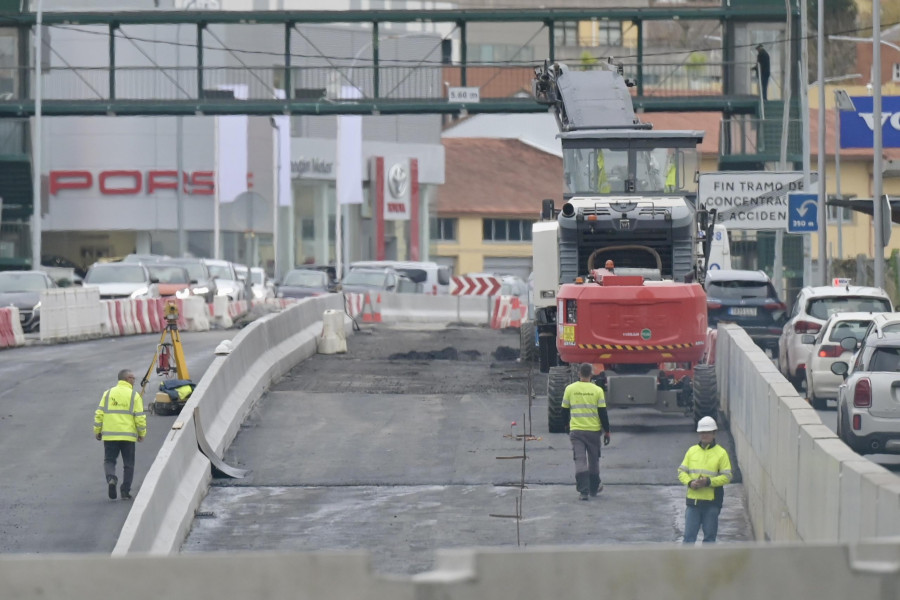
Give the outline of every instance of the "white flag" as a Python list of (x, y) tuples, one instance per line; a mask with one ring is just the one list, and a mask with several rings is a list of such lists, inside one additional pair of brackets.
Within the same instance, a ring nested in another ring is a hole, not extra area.
[[(247, 191), (248, 159), (248, 117), (244, 115), (216, 117), (216, 154), (217, 160), (216, 169), (217, 189), (219, 201), (223, 203), (232, 202), (241, 194)], [(218, 86), (219, 90), (232, 90), (236, 100), (246, 100), (248, 96), (248, 85), (227, 84)]]
[[(336, 191), (339, 204), (362, 204), (363, 200), (362, 188), (363, 172), (362, 127), (362, 117), (353, 115), (343, 115), (337, 117)], [(353, 99), (362, 97), (359, 89), (353, 86), (343, 86), (340, 99)]]

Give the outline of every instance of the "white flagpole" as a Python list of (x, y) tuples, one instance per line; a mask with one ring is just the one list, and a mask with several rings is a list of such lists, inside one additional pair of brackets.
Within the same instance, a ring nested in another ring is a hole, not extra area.
[(214, 138), (214, 152), (215, 182), (214, 204), (213, 227), (213, 259), (221, 259), (220, 246), (220, 191), (221, 187), (220, 182), (220, 175), (221, 171), (219, 163), (219, 117), (215, 117)]

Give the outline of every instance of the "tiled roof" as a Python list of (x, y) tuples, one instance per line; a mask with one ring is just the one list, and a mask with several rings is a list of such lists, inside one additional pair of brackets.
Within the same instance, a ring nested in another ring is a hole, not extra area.
[(462, 214), (479, 214), (528, 218), (537, 218), (540, 212), (542, 198), (560, 199), (563, 191), (563, 174), (561, 158), (536, 149), (518, 140), (478, 138), (446, 138), (442, 140), (445, 148), (445, 182), (438, 190), (437, 212), (441, 215)]

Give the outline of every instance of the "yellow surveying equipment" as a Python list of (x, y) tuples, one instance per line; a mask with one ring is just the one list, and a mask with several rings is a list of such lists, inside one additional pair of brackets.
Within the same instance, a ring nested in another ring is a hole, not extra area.
[(156, 395), (155, 401), (149, 404), (150, 411), (159, 414), (177, 414), (182, 409), (194, 386), (188, 371), (178, 328), (179, 311), (176, 302), (168, 301), (164, 307), (165, 326), (151, 362), (141, 382), (141, 396), (143, 397), (152, 372), (162, 376), (166, 380), (160, 383), (160, 391)]

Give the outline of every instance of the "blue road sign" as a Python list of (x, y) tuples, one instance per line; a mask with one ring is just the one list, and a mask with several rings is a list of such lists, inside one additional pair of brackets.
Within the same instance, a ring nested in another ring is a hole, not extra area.
[(788, 194), (788, 225), (787, 232), (792, 233), (818, 232), (818, 208), (817, 204), (818, 198), (816, 194), (796, 193), (794, 194)]

